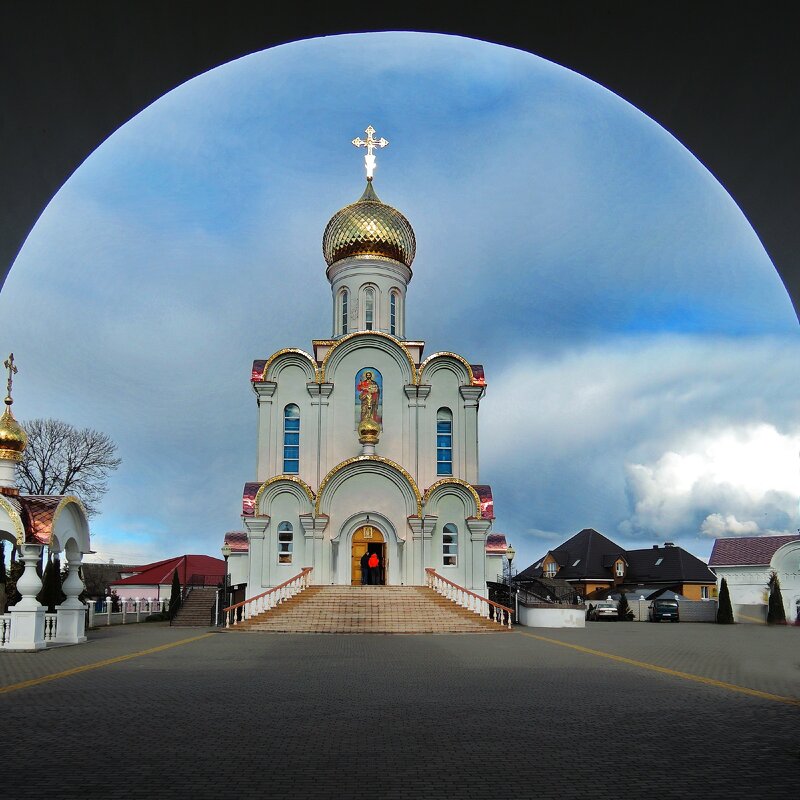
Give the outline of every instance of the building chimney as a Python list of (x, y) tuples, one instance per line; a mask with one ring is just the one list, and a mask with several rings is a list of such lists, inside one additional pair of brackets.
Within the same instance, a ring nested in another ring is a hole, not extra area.
[(674, 547), (674, 543), (672, 542), (665, 542), (664, 545), (666, 547)]
[(657, 550), (658, 548), (659, 550), (659, 546), (657, 545), (653, 545), (653, 549)]

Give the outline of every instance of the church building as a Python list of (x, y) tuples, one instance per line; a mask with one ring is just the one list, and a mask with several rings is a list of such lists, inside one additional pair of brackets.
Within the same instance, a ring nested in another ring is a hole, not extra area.
[[(424, 343), (407, 335), (406, 302), (416, 247), (414, 231), (403, 213), (378, 199), (373, 183), (377, 150), (389, 144), (370, 127), (352, 144), (365, 148), (366, 186), (360, 198), (333, 214), (321, 241), (333, 303), (331, 336), (311, 341), (311, 352), (290, 346), (253, 363), (251, 381), (258, 407), (256, 479), (244, 486), (242, 517), (247, 536), (232, 534), (225, 550), (232, 582), (250, 598), (297, 575), (305, 567), (312, 567), (311, 584), (358, 585), (365, 582), (393, 585), (424, 585), (428, 567), (458, 585), (486, 597), (486, 583), (502, 571), (505, 537), (490, 532), (494, 515), (491, 489), (479, 477), (478, 409), (487, 387), (482, 367), (451, 351), (424, 355)], [(377, 555), (378, 567), (368, 575), (364, 565), (371, 554)]]

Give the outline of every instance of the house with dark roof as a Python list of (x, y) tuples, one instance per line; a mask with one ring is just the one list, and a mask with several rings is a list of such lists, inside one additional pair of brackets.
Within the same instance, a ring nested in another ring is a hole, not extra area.
[(569, 582), (583, 598), (592, 600), (621, 592), (641, 591), (646, 586), (650, 594), (663, 590), (670, 590), (691, 600), (709, 599), (716, 596), (716, 576), (703, 561), (682, 548), (669, 543), (644, 549), (626, 550), (596, 530), (590, 528), (582, 530), (546, 554), (529, 567), (516, 575), (515, 582), (522, 584), (542, 578), (557, 578)]
[(787, 621), (800, 621), (800, 533), (773, 536), (717, 538), (714, 543), (709, 562), (719, 581), (726, 578), (735, 615), (739, 606), (766, 605), (768, 597), (767, 583), (773, 571), (778, 575)]

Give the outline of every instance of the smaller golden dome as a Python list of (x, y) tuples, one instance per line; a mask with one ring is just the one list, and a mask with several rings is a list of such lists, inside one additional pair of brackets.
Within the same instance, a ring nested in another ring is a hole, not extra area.
[(403, 214), (391, 206), (380, 201), (373, 188), (372, 181), (368, 179), (366, 189), (359, 200), (339, 210), (330, 220), (323, 235), (323, 253), (328, 266), (344, 258), (354, 256), (376, 256), (389, 258), (402, 263), (410, 268), (415, 256), (416, 241), (412, 227)]
[(15, 419), (11, 410), (12, 398), (9, 396), (5, 398), (6, 408), (0, 419), (0, 459), (20, 461), (28, 441), (28, 437), (25, 431)]

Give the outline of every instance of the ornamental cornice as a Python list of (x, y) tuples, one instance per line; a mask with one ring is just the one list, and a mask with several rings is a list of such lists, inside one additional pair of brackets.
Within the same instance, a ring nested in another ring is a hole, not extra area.
[(416, 499), (418, 515), (422, 517), (422, 496), (412, 476), (403, 467), (387, 458), (376, 455), (360, 455), (346, 460), (332, 468), (323, 479), (319, 487), (314, 508), (315, 516), (320, 515), (320, 506), (324, 490), (331, 479), (342, 470), (356, 463), (374, 463), (386, 465), (396, 470), (405, 478), (413, 492)]
[(481, 519), (481, 507), (479, 495), (471, 484), (461, 479), (455, 478), (443, 478), (428, 487), (424, 492), (423, 502), (426, 506), (430, 497), (434, 491), (443, 486), (448, 485), (455, 485), (460, 486), (467, 490), (471, 495), (475, 503), (476, 517)]
[(312, 355), (299, 348), (284, 348), (272, 354), (265, 363), (262, 374), (262, 381), (267, 381), (267, 376), (270, 368), (275, 361), (283, 356), (290, 355), (295, 355), (307, 360), (311, 368), (312, 375), (314, 380), (318, 381), (319, 377), (316, 363)]
[(10, 460), (16, 462), (21, 462), (23, 455), (23, 453), (16, 450), (4, 448), (0, 448), (0, 459), (6, 460)]
[(0, 506), (8, 515), (11, 521), (15, 531), (17, 544), (20, 545), (24, 544), (25, 538), (25, 533), (23, 524), (20, 516), (18, 512), (14, 507), (4, 496), (0, 495)]
[(470, 385), (476, 383), (471, 365), (461, 355), (448, 351), (443, 351), (434, 353), (427, 357), (421, 364), (418, 372), (417, 383), (421, 383), (426, 368), (434, 359), (451, 358), (459, 362), (465, 369), (467, 373)]
[(404, 354), (408, 362), (410, 369), (412, 382), (417, 384), (418, 380), (416, 365), (413, 358), (404, 343), (396, 337), (382, 331), (376, 331), (356, 331), (346, 335), (335, 341), (325, 355), (317, 375), (317, 382), (322, 383), (326, 382), (326, 376), (327, 364), (334, 353), (343, 345), (359, 337), (375, 337), (387, 340), (396, 345)]
[(290, 482), (297, 485), (304, 491), (313, 506), (315, 498), (314, 494), (310, 487), (300, 477), (293, 475), (284, 475), (276, 475), (262, 483), (255, 496), (253, 507), (256, 516), (263, 516), (258, 514), (260, 501), (263, 494), (270, 486), (281, 481)]

